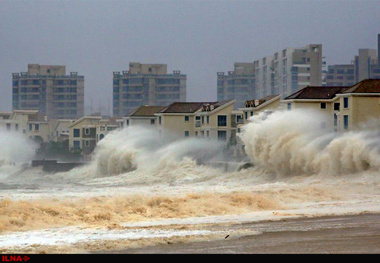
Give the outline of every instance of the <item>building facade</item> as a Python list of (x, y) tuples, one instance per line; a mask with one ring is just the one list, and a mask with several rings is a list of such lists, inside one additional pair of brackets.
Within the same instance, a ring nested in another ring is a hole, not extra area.
[(225, 99), (235, 99), (237, 108), (243, 107), (247, 98), (256, 99), (263, 98), (271, 95), (280, 94), (283, 98), (307, 86), (321, 86), (323, 77), (322, 70), (324, 64), (322, 54), (322, 44), (310, 44), (302, 48), (287, 48), (279, 51), (271, 55), (258, 60), (253, 61), (253, 63), (235, 63), (235, 70), (226, 75), (222, 72), (217, 72), (218, 80), (218, 100)]
[(103, 118), (100, 116), (85, 116), (71, 123), (69, 127), (69, 150), (73, 152), (80, 152), (82, 155), (87, 156), (91, 154), (95, 148), (98, 142), (104, 138), (108, 133), (118, 128), (118, 126), (115, 119), (111, 118)]
[(311, 44), (301, 48), (287, 48), (277, 52), (270, 56), (254, 61), (256, 74), (255, 93), (254, 99), (264, 98), (270, 95), (280, 94), (283, 98), (307, 86), (322, 86), (322, 44)]
[(117, 72), (113, 72), (113, 115), (116, 117), (122, 117), (127, 115), (137, 108), (144, 105), (154, 106), (158, 105), (162, 106), (166, 106), (174, 102), (186, 102), (186, 75), (182, 74), (177, 70), (170, 74), (167, 73), (167, 64), (152, 64), (130, 63), (129, 66), (129, 71)]
[(157, 127), (160, 133), (170, 137), (179, 139), (189, 137), (212, 139), (218, 140), (227, 143), (236, 135), (236, 126), (232, 117), (233, 114), (234, 100), (226, 100), (228, 101), (208, 102), (192, 102), (182, 103), (178, 102), (172, 104), (155, 114), (157, 117)]
[(79, 76), (76, 71), (66, 75), (66, 66), (28, 64), (28, 72), (13, 73), (12, 77), (12, 106), (14, 110), (37, 110), (47, 115), (49, 119), (73, 119), (82, 117), (84, 114), (84, 76)]
[(139, 126), (152, 127), (156, 128), (157, 121), (157, 117), (154, 115), (159, 112), (165, 108), (165, 106), (141, 106), (120, 120), (118, 120), (119, 126), (119, 128), (123, 128), (133, 126)]
[(238, 108), (243, 106), (245, 101), (247, 97), (251, 97), (254, 92), (255, 77), (254, 72), (254, 63), (234, 63), (234, 71), (229, 71), (227, 75), (223, 72), (217, 72), (217, 97), (218, 101), (229, 100), (235, 100), (235, 107)]
[(27, 138), (32, 140), (38, 143), (44, 143), (50, 141), (50, 124), (48, 121), (47, 116), (43, 114), (37, 110), (13, 110), (12, 112), (6, 113), (0, 113), (0, 127), (7, 131), (21, 134)]
[(340, 106), (339, 112), (337, 114), (337, 130), (341, 132), (356, 130), (369, 130), (374, 129), (378, 130), (380, 126), (380, 79), (366, 79), (346, 89), (337, 95)]
[(324, 86), (351, 86), (355, 84), (356, 82), (355, 65), (353, 64), (341, 64), (339, 65), (329, 65), (328, 67), (326, 81), (326, 85)]
[(326, 86), (353, 86), (354, 84), (366, 79), (380, 79), (380, 51), (379, 53), (380, 45), (380, 33), (378, 36), (378, 50), (374, 49), (358, 49), (358, 55), (355, 56), (351, 64), (331, 65), (328, 66)]

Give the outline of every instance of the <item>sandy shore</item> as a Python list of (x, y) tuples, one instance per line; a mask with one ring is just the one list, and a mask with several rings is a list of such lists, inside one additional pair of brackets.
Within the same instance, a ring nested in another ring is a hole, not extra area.
[[(226, 238), (219, 240), (174, 244), (146, 247), (134, 249), (128, 249), (117, 251), (108, 251), (104, 253), (128, 254), (139, 253), (147, 254), (151, 253), (158, 254), (170, 253), (203, 254), (208, 254), (247, 253), (251, 254), (260, 253), (330, 253), (380, 253), (380, 214), (361, 214), (363, 215), (331, 217), (314, 218), (292, 219), (275, 222), (265, 222), (229, 225), (228, 227), (232, 233)], [(250, 235), (234, 236), (234, 229), (243, 229), (256, 231), (260, 234)], [(209, 226), (214, 229), (220, 228), (223, 226)]]

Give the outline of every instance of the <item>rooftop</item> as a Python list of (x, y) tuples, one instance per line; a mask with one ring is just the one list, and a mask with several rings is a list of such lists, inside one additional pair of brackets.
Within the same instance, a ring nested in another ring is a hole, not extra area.
[(141, 106), (134, 111), (127, 115), (128, 116), (132, 116), (151, 117), (155, 117), (155, 115), (154, 114), (159, 112), (165, 108), (165, 106)]
[(380, 93), (380, 79), (365, 79), (367, 80), (363, 80), (341, 92), (344, 94), (347, 93)]
[(245, 102), (245, 106), (246, 108), (249, 107), (249, 108), (253, 107), (257, 107), (277, 97), (281, 98), (279, 96), (279, 94), (276, 95), (270, 95), (265, 97), (258, 100), (248, 100)]
[(203, 108), (212, 105), (214, 110), (215, 109), (225, 104), (234, 101), (232, 100), (223, 100), (225, 101), (209, 102), (175, 102), (161, 110), (160, 113), (194, 113)]
[(340, 93), (347, 89), (347, 87), (327, 86), (308, 86), (292, 94), (284, 99), (285, 100), (298, 99), (332, 99), (334, 98), (336, 94)]

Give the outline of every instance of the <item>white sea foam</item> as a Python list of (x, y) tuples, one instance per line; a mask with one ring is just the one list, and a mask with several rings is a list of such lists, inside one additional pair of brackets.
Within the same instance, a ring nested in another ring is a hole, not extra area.
[[(352, 214), (366, 212), (380, 212), (379, 133), (373, 130), (365, 130), (341, 134), (327, 133), (320, 129), (321, 116), (315, 113), (304, 113), (297, 111), (273, 113), (264, 120), (260, 116), (254, 117), (243, 129), (242, 138), (247, 153), (256, 167), (240, 171), (224, 172), (220, 169), (198, 164), (199, 160), (206, 162), (227, 160), (220, 143), (203, 139), (171, 140), (170, 136), (162, 137), (156, 130), (132, 127), (109, 134), (100, 142), (93, 156), (92, 163), (65, 173), (45, 174), (39, 169), (31, 169), (13, 178), (11, 186), (17, 189), (2, 187), (0, 207), (0, 228), (3, 232), (36, 230), (36, 239), (46, 240), (46, 244), (59, 243), (65, 236), (78, 231), (75, 241), (80, 241), (82, 230), (75, 227), (85, 224), (88, 229), (96, 229), (107, 232), (103, 227), (112, 225), (155, 227), (172, 225), (209, 224), (271, 220), (288, 217)], [(49, 226), (73, 226), (66, 231), (60, 230), (60, 235), (42, 231)], [(107, 240), (107, 234), (97, 234), (92, 230), (85, 230), (91, 235)], [(10, 244), (17, 241), (18, 235), (8, 235)], [(154, 236), (154, 232), (147, 232), (145, 237)], [(10, 178), (2, 181), (9, 182)]]
[(323, 173), (332, 175), (345, 174), (350, 174), (369, 170), (378, 171), (380, 167), (380, 131), (368, 130), (349, 132), (342, 134), (338, 134), (328, 133), (321, 130), (320, 123), (324, 117), (312, 111), (295, 110), (291, 111), (276, 112), (264, 119), (260, 116), (253, 117), (250, 123), (245, 126), (241, 138), (245, 145), (245, 151), (251, 158), (256, 165), (260, 166), (269, 171), (273, 171), (277, 174), (294, 175), (306, 175)]

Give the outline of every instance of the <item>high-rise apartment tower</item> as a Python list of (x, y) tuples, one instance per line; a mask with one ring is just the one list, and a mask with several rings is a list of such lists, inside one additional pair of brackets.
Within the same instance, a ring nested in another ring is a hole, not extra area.
[(12, 106), (14, 110), (18, 109), (25, 110), (38, 110), (42, 113), (53, 119), (73, 119), (82, 117), (84, 114), (84, 76), (77, 75), (77, 72), (71, 72), (66, 76), (66, 66), (48, 65), (28, 64), (28, 72), (12, 73)]

